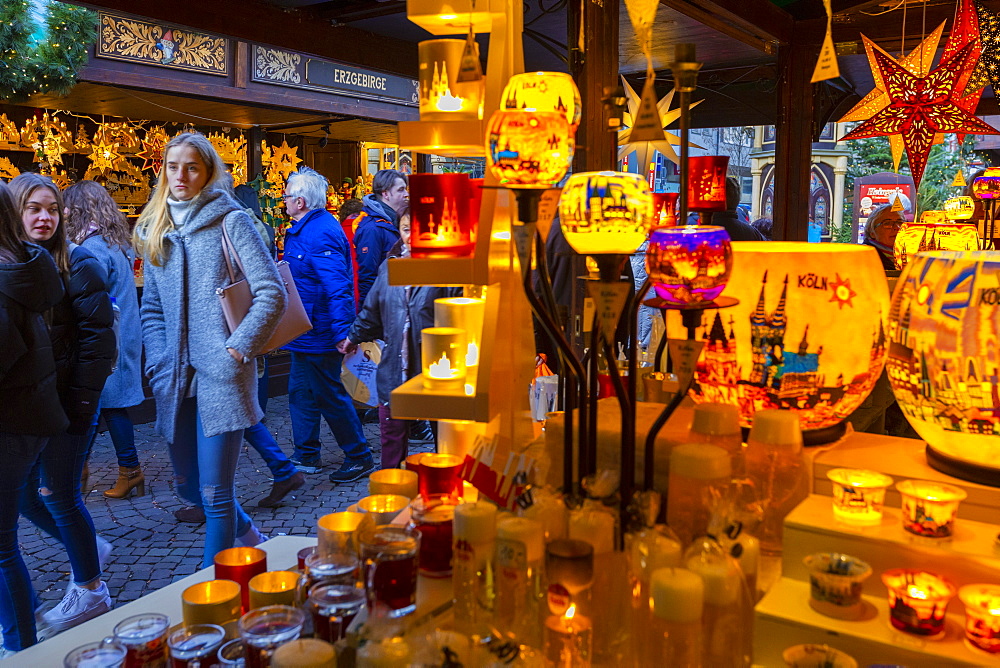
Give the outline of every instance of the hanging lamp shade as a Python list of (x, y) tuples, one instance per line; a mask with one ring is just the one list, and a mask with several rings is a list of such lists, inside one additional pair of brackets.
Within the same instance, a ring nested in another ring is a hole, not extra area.
[(516, 189), (543, 189), (552, 187), (564, 177), (572, 162), (575, 144), (564, 114), (550, 111), (507, 110), (501, 109), (492, 114), (487, 132), (487, 160), (489, 168), (503, 186)]
[(975, 201), (972, 197), (964, 196), (960, 196), (947, 199), (944, 203), (944, 210), (947, 218), (954, 221), (967, 220), (971, 218), (975, 215)]
[(479, 214), (478, 199), (473, 191), (478, 189), (465, 173), (440, 174), (419, 173), (410, 175), (409, 182), (411, 217), (411, 255), (416, 258), (433, 257), (466, 257), (470, 255), (475, 245)]
[(481, 118), (485, 79), (467, 82), (457, 82), (466, 41), (461, 39), (438, 39), (419, 42), (419, 108), (421, 121), (477, 120)]
[(689, 158), (688, 207), (690, 211), (706, 212), (726, 211), (726, 180), (729, 160), (729, 156), (695, 156)]
[(646, 180), (639, 174), (606, 171), (577, 173), (570, 176), (562, 192), (559, 204), (560, 222), (566, 240), (578, 253), (591, 255), (612, 254), (633, 254), (646, 239), (652, 218), (652, 197)]
[(576, 130), (582, 115), (582, 102), (578, 87), (570, 74), (559, 72), (544, 72), (540, 71), (512, 75), (503, 91), (501, 109), (518, 110), (552, 111), (564, 114), (572, 132)]
[(897, 283), (889, 314), (887, 374), (902, 412), (927, 445), (928, 462), (933, 466), (952, 475), (995, 486), (1000, 485), (1000, 313), (1000, 290), (996, 278), (1000, 273), (998, 254), (986, 251), (958, 252), (923, 252), (910, 260)]
[(467, 34), (471, 28), (475, 33), (487, 33), (491, 31), (494, 17), (504, 17), (504, 0), (407, 0), (407, 18), (433, 35), (460, 35)]
[(885, 324), (889, 308), (889, 293), (883, 268), (874, 248), (860, 245), (795, 242), (732, 242), (733, 266), (724, 295), (738, 299), (740, 304), (724, 310), (707, 310), (697, 334), (706, 344), (698, 363), (691, 395), (698, 402), (721, 402), (738, 406), (742, 426), (751, 427), (754, 414), (761, 409), (787, 409), (797, 412), (807, 443), (829, 442), (843, 434), (842, 421), (864, 401), (883, 370), (887, 344)]
[(679, 193), (673, 192), (665, 193), (652, 193), (654, 209), (652, 218), (654, 227), (671, 227), (677, 225), (677, 216), (676, 207)]
[[(942, 250), (957, 251), (978, 250), (982, 247), (977, 225), (973, 222), (967, 222), (960, 220), (948, 220), (945, 211), (931, 210), (923, 212), (919, 221), (906, 222), (897, 234), (894, 244), (894, 260), (897, 268), (903, 269), (917, 252)], [(965, 198), (971, 203), (971, 198)]]
[(986, 169), (983, 174), (973, 180), (973, 192), (976, 197), (980, 199), (1000, 199), (1000, 168), (994, 167)]
[(656, 293), (661, 299), (677, 304), (699, 304), (713, 301), (724, 290), (733, 268), (732, 249), (730, 239), (724, 228), (717, 226), (681, 226), (665, 228), (654, 228), (650, 234), (646, 255), (647, 274), (653, 282)]

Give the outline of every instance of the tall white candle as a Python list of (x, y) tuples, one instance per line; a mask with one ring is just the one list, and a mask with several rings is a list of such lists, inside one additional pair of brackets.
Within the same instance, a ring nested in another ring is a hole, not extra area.
[(518, 542), (524, 545), (525, 551), (525, 559), (527, 564), (538, 563), (544, 558), (544, 529), (541, 523), (536, 520), (514, 517), (501, 520), (497, 525), (497, 539)]
[(700, 668), (702, 652), (701, 625), (705, 593), (703, 579), (697, 574), (682, 568), (663, 568), (653, 572), (651, 579), (651, 604), (653, 617), (649, 626), (651, 635), (643, 648), (646, 652), (642, 665), (657, 664), (679, 668)]
[(455, 509), (453, 531), (456, 540), (464, 540), (470, 544), (475, 545), (494, 542), (497, 533), (496, 524), (497, 507), (487, 502), (461, 503)]
[(494, 593), (491, 563), (495, 551), (496, 521), (497, 507), (485, 502), (459, 504), (455, 509), (454, 524), (453, 574), (452, 578), (455, 607), (455, 617), (456, 629), (471, 634), (483, 632), (488, 619)]

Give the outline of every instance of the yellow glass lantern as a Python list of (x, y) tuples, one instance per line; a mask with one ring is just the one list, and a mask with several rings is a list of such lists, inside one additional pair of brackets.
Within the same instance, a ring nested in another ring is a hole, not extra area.
[(932, 210), (923, 212), (919, 221), (905, 222), (896, 237), (894, 244), (894, 260), (897, 268), (903, 269), (915, 253), (939, 250), (957, 251), (968, 250), (979, 250), (982, 246), (977, 225), (973, 222), (954, 221), (947, 219), (945, 211)]
[(575, 146), (565, 115), (557, 112), (498, 110), (491, 116), (487, 136), (487, 152), (488, 166), (503, 186), (513, 188), (549, 188), (563, 178), (571, 164)]
[(578, 253), (591, 255), (608, 254), (633, 254), (646, 239), (653, 215), (653, 198), (646, 180), (639, 174), (606, 171), (577, 173), (570, 177), (563, 189), (559, 204), (560, 222), (566, 240)]
[[(778, 408), (796, 411), (807, 443), (830, 442), (844, 432), (843, 420), (865, 400), (883, 370), (887, 347), (885, 324), (889, 309), (889, 293), (881, 263), (874, 248), (858, 245), (793, 242), (732, 242), (733, 268), (726, 287), (726, 295), (738, 299), (740, 304), (728, 309), (706, 311), (697, 337), (705, 341), (691, 393), (695, 401), (728, 403), (739, 407), (741, 426), (750, 427), (757, 410)], [(680, 327), (680, 316), (672, 314), (668, 329)]]
[(949, 198), (944, 203), (944, 209), (946, 217), (950, 220), (958, 221), (959, 220), (967, 220), (973, 217), (975, 213), (975, 201), (972, 197), (964, 196)]
[(928, 463), (946, 473), (996, 487), (1000, 482), (1000, 283), (1000, 257), (988, 251), (936, 252), (916, 255), (905, 268), (897, 284), (889, 313), (889, 354), (887, 364), (888, 377), (901, 409), (921, 438), (927, 442)]
[(469, 82), (456, 82), (466, 41), (459, 39), (439, 39), (419, 42), (419, 101), (420, 117), (422, 121), (475, 120), (481, 119), (485, 79)]
[(442, 298), (434, 300), (434, 321), (436, 327), (452, 327), (464, 330), (467, 337), (467, 347), (466, 362), (467, 372), (472, 372), (479, 363), (479, 355), (485, 311), (485, 300), (481, 299), (462, 297)]
[(423, 384), (426, 389), (435, 390), (455, 390), (464, 388), (466, 377), (467, 338), (465, 330), (452, 327), (435, 327), (422, 329), (422, 350)]
[(540, 72), (519, 73), (511, 77), (503, 92), (501, 108), (511, 110), (553, 111), (564, 114), (572, 132), (576, 130), (582, 115), (582, 104), (578, 87), (570, 74), (559, 72)]

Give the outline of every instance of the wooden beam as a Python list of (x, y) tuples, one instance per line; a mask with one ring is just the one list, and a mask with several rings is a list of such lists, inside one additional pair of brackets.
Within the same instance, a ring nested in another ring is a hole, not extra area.
[(177, 0), (173, 2), (148, 2), (138, 3), (133, 0), (89, 0), (77, 3), (92, 8), (133, 15), (140, 11), (142, 16), (169, 25), (183, 26), (254, 42), (310, 53), (320, 57), (417, 78), (418, 56), (416, 43), (379, 35), (344, 25), (332, 26), (309, 12), (295, 9), (284, 9), (256, 0), (216, 0), (212, 2), (197, 0)]
[[(581, 92), (583, 116), (576, 135), (577, 144), (574, 160), (574, 171), (614, 170), (617, 163), (617, 134), (608, 130), (611, 111), (604, 103), (605, 89), (615, 89), (620, 85), (617, 74), (619, 67), (619, 3), (607, 1), (601, 4), (588, 0), (571, 0), (568, 25), (571, 71)], [(581, 22), (580, 17), (581, 5), (583, 13), (584, 50), (581, 54), (578, 47)]]
[(660, 0), (662, 4), (696, 20), (730, 37), (770, 54), (775, 53), (777, 45), (790, 43), (794, 28), (794, 21), (790, 14), (767, 0)]
[[(833, 20), (832, 33), (834, 43), (853, 42), (860, 42), (862, 34), (885, 48), (890, 44), (899, 45), (903, 32), (902, 9), (888, 15), (874, 16), (858, 13), (835, 15)], [(923, 37), (923, 27), (930, 31), (944, 21), (948, 21), (943, 38), (949, 36), (956, 6), (952, 3), (947, 5), (935, 4), (928, 4), (925, 11), (921, 8), (911, 8), (907, 15), (906, 31), (906, 40), (909, 49), (915, 48)]]

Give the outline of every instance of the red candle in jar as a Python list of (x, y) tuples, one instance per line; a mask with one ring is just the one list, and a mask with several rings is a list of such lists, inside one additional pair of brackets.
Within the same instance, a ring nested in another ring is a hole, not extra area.
[(250, 608), (249, 599), (250, 595), (249, 582), (253, 577), (267, 571), (267, 554), (261, 549), (250, 547), (235, 547), (218, 552), (214, 558), (216, 579), (225, 580), (232, 580), (240, 585), (242, 609), (245, 614)]
[(463, 458), (453, 455), (433, 453), (426, 453), (420, 460), (420, 467), (418, 473), (418, 489), (421, 497), (426, 500), (439, 496), (460, 496), (462, 492), (462, 481), (459, 472), (464, 461)]

